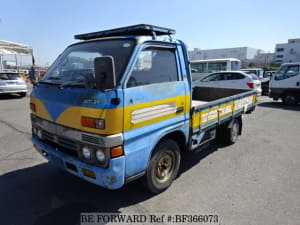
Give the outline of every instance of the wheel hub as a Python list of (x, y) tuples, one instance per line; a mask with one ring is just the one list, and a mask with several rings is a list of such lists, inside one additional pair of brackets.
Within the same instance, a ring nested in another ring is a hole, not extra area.
[(163, 183), (169, 180), (172, 175), (174, 168), (175, 156), (173, 152), (169, 151), (163, 154), (158, 161), (157, 166), (156, 164), (155, 177), (158, 183)]

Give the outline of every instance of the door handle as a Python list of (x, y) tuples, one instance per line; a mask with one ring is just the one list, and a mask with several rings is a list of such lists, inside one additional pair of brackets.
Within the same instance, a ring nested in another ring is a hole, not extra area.
[(297, 81), (296, 86), (300, 86), (300, 82), (298, 82)]
[(176, 109), (176, 113), (180, 113), (184, 111), (184, 107), (177, 107)]

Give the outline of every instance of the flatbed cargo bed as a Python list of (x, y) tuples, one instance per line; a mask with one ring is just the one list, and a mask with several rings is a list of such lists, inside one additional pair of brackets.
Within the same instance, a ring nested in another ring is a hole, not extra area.
[(243, 113), (248, 113), (254, 110), (255, 105), (256, 101), (256, 91), (253, 90), (243, 89), (215, 88), (216, 87), (195, 87), (193, 91), (192, 101), (191, 126), (194, 132), (193, 133), (197, 132), (200, 130), (206, 129), (238, 116)]

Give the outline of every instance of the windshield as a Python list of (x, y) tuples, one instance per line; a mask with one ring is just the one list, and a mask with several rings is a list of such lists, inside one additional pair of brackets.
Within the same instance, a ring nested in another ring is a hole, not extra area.
[(96, 57), (107, 56), (112, 56), (114, 60), (115, 66), (116, 78), (118, 82), (121, 78), (121, 76), (124, 71), (134, 46), (134, 41), (129, 39), (123, 40), (120, 39), (116, 40), (106, 40), (89, 42), (73, 45), (67, 48), (59, 58), (55, 62), (48, 71), (42, 79), (41, 82), (60, 85), (81, 86), (91, 88), (95, 87), (94, 65), (94, 61)]
[(0, 79), (3, 80), (18, 80), (20, 77), (20, 75), (16, 73), (0, 73)]
[(258, 75), (256, 70), (241, 70), (244, 72), (248, 74), (253, 74)]
[(298, 75), (300, 70), (300, 66), (298, 65), (283, 65), (283, 67), (282, 65), (276, 73), (275, 76), (275, 80), (281, 80), (285, 79)]
[(254, 80), (259, 80), (257, 76), (258, 75), (252, 74), (254, 73), (249, 73), (249, 74), (252, 78)]

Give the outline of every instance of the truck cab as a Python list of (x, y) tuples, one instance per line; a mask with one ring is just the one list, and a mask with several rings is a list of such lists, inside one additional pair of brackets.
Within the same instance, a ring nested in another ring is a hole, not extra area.
[(280, 97), (284, 103), (288, 105), (295, 105), (300, 102), (300, 63), (285, 63), (280, 66), (280, 67), (273, 77), (272, 75), (272, 77), (270, 83), (270, 89), (269, 96), (273, 98), (274, 100), (278, 100)]
[[(123, 184), (144, 175), (153, 149), (163, 137), (168, 135), (180, 137), (181, 144), (186, 144), (188, 140), (191, 82), (186, 58), (185, 47), (182, 42), (174, 41), (169, 35), (173, 34), (175, 30), (148, 25), (138, 25), (125, 28), (79, 35), (74, 37), (82, 41), (69, 46), (58, 58), (32, 92), (31, 98), (33, 142), (38, 150), (54, 164), (66, 170), (91, 182), (110, 189), (120, 188)], [(165, 161), (176, 160), (174, 154), (166, 154)], [(178, 166), (173, 166), (172, 170), (177, 170)], [(163, 34), (167, 39), (160, 39)]]
[(217, 128), (223, 131), (232, 144), (241, 133), (242, 122), (241, 113), (254, 111), (257, 92), (246, 90), (208, 89), (210, 90), (196, 89), (193, 95), (191, 85), (191, 77), (186, 47), (182, 41), (174, 40), (171, 35), (176, 32), (172, 29), (159, 27), (151, 25), (141, 24), (137, 25), (74, 36), (81, 41), (69, 46), (58, 58), (36, 86), (31, 94), (30, 102), (32, 127), (32, 139), (35, 149), (54, 165), (92, 183), (110, 189), (118, 189), (126, 183), (142, 177), (149, 191), (156, 193), (162, 192), (169, 187), (176, 176), (180, 165), (181, 151), (192, 151), (216, 138)]

